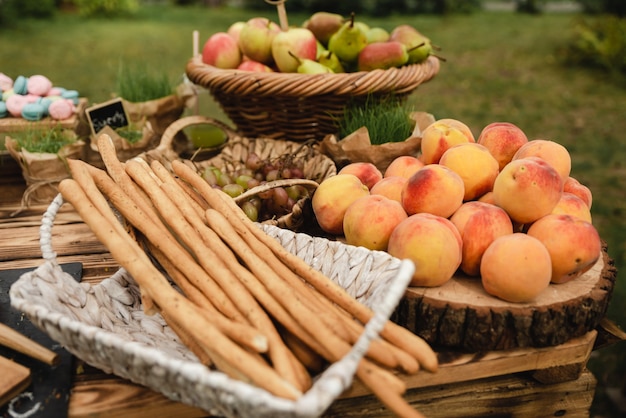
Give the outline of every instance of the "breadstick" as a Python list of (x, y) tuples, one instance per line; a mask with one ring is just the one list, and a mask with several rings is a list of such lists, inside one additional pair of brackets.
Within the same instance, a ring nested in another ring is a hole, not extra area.
[(131, 246), (128, 241), (120, 238), (108, 220), (99, 214), (76, 181), (72, 179), (65, 179), (59, 183), (59, 191), (66, 200), (71, 203), (84, 221), (92, 230), (98, 239), (108, 248), (112, 255), (137, 281), (140, 287), (143, 286), (158, 306), (183, 328), (191, 331), (207, 352), (214, 352), (215, 356), (227, 362), (229, 366), (238, 370), (256, 385), (263, 388), (276, 395), (290, 399), (297, 399), (302, 393), (283, 379), (268, 365), (257, 361), (252, 355), (226, 337), (210, 322), (197, 312), (197, 308), (171, 287), (137, 244)]

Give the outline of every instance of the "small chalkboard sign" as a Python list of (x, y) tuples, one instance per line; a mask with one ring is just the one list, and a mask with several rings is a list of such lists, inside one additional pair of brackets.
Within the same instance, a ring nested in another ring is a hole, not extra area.
[(120, 97), (91, 107), (86, 109), (85, 112), (89, 121), (92, 133), (94, 136), (102, 129), (106, 126), (109, 126), (113, 129), (124, 127), (129, 125), (129, 119), (122, 100)]

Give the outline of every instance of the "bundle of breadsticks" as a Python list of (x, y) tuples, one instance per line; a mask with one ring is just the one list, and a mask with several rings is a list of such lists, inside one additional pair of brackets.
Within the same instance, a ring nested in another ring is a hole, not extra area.
[[(202, 363), (268, 391), (275, 396), (295, 400), (311, 386), (313, 377), (329, 364), (345, 356), (359, 337), (373, 312), (320, 272), (286, 249), (249, 219), (230, 196), (210, 186), (194, 169), (180, 161), (173, 161), (170, 170), (157, 161), (149, 163), (139, 158), (124, 162), (118, 161), (113, 143), (107, 135), (97, 137), (97, 145), (105, 166), (102, 170), (80, 160), (68, 160), (71, 176), (60, 183), (59, 190), (65, 200), (71, 204), (119, 264), (131, 274), (140, 288), (143, 308), (148, 313), (159, 313)], [(414, 374), (423, 369), (434, 373), (438, 366), (436, 354), (426, 342), (406, 329), (388, 321), (359, 364), (355, 376), (391, 410), (399, 416), (422, 417), (403, 397), (406, 388), (398, 373)]]

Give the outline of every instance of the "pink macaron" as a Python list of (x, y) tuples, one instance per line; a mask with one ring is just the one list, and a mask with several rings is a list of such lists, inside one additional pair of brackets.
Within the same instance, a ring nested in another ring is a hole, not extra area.
[(6, 91), (12, 89), (13, 85), (13, 79), (5, 74), (4, 73), (0, 73), (0, 91)]
[(58, 120), (61, 120), (69, 118), (73, 115), (75, 111), (75, 107), (71, 99), (59, 99), (51, 102), (48, 108), (48, 112), (51, 118)]
[(47, 95), (49, 91), (52, 87), (52, 83), (46, 76), (40, 75), (33, 75), (28, 78), (27, 83), (27, 89), (28, 93), (33, 94), (39, 96), (43, 96)]
[(13, 94), (7, 98), (6, 102), (6, 106), (9, 113), (14, 117), (21, 117), (23, 107), (28, 104), (28, 100), (25, 96), (18, 94)]

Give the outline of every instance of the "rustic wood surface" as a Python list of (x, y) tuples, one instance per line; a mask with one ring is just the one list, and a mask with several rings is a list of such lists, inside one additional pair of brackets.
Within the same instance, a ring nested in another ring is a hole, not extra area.
[[(566, 416), (588, 417), (595, 388), (595, 378), (585, 367), (597, 335), (594, 330), (556, 347), (467, 352), (460, 350), (438, 350), (441, 366), (438, 374), (422, 373), (404, 378), (409, 388), (406, 397), (415, 407), (429, 417), (484, 416)], [(203, 417), (206, 413), (198, 409), (169, 400), (165, 396), (121, 378), (107, 374), (78, 360), (69, 410), (69, 417), (146, 417), (150, 416)], [(8, 215), (19, 206), (20, 192), (24, 186), (19, 181), (11, 183), (0, 181), (0, 269), (35, 267), (42, 263), (38, 240), (41, 215), (46, 207), (33, 207), (13, 218)], [(53, 244), (59, 263), (79, 261), (83, 263), (83, 281), (96, 283), (115, 272), (118, 266), (106, 249), (95, 238), (69, 205), (65, 204), (55, 220), (53, 231)], [(332, 405), (325, 417), (384, 417), (389, 412), (357, 382)]]

